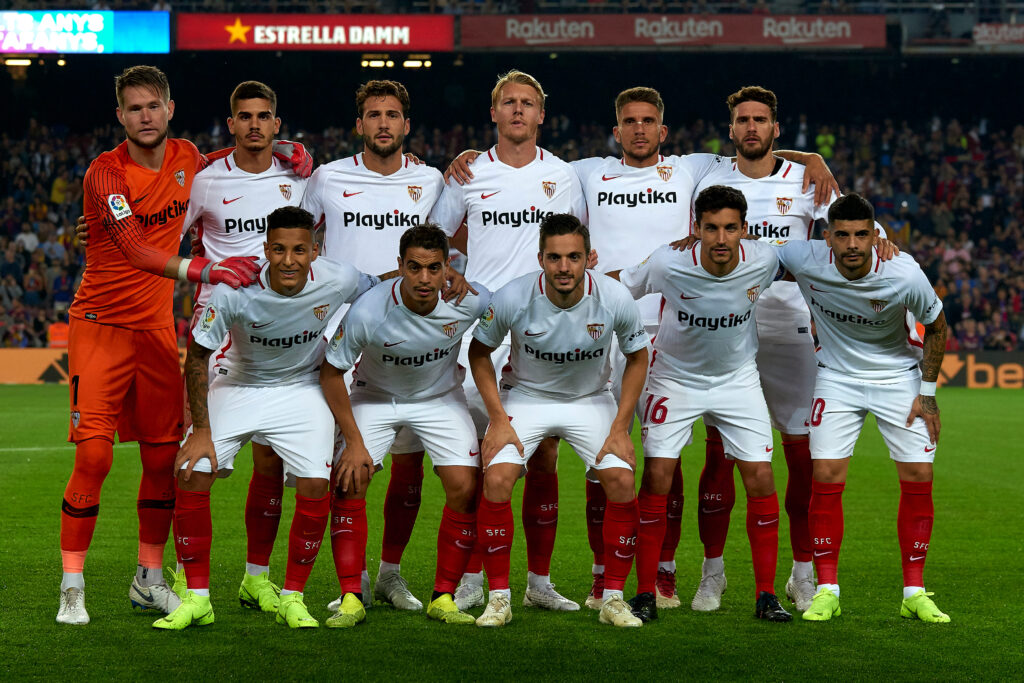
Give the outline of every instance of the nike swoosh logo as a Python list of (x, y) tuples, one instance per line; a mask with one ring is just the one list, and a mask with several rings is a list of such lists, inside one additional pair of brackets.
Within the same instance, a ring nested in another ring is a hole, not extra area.
[(724, 507), (720, 507), (718, 508), (711, 509), (705, 508), (701, 508), (701, 512), (704, 514), (711, 514), (727, 509)]
[(338, 535), (342, 533), (351, 533), (354, 531), (350, 529), (340, 529), (331, 532), (331, 537)]
[(492, 197), (500, 192), (500, 191), (501, 190), (490, 193), (481, 193), (481, 199), (484, 200), (488, 199), (488, 198)]
[(650, 524), (655, 523), (660, 520), (654, 519), (648, 520), (640, 519), (640, 523), (641, 525), (646, 524)]
[(832, 553), (832, 551), (816, 551), (812, 554), (816, 557), (827, 555)]
[(343, 198), (348, 198), (362, 193), (365, 191), (352, 192), (344, 191), (343, 194)]
[(419, 502), (415, 502), (411, 503), (408, 501), (403, 501), (403, 506), (407, 508), (418, 508), (420, 504)]
[(599, 519), (593, 519), (589, 520), (591, 524), (596, 525), (602, 525), (603, 523), (603, 518)]
[(311, 564), (315, 561), (315, 557), (306, 559), (308, 558), (299, 559), (297, 562), (299, 564)]
[(548, 525), (553, 524), (557, 522), (557, 518), (553, 518), (555, 519), (539, 520), (536, 522), (540, 525)]
[(281, 517), (281, 513), (279, 512), (275, 514), (275, 513), (264, 511), (263, 516), (270, 518), (279, 518)]
[(254, 329), (259, 329), (267, 326), (273, 323), (275, 321), (269, 321), (271, 322), (261, 323), (252, 323), (251, 326)]
[(236, 201), (237, 201), (245, 196), (240, 196), (233, 199), (222, 198), (223, 205), (227, 205)]
[(817, 288), (812, 284), (810, 285), (810, 289), (816, 291), (826, 293), (829, 291), (827, 290), (821, 290)]
[(614, 552), (615, 556), (620, 558), (623, 559), (632, 559), (634, 556), (634, 554), (622, 554), (617, 548)]
[(924, 450), (926, 453), (930, 453), (936, 450), (934, 446), (931, 447), (925, 447)]
[(921, 560), (925, 558), (927, 556), (923, 555), (919, 556), (913, 556), (913, 555), (908, 558), (910, 562)]
[(683, 518), (681, 514), (677, 515), (667, 514), (667, 519), (679, 519)]
[(770, 453), (773, 451), (773, 447), (766, 447), (765, 450), (766, 453)]
[(702, 296), (691, 296), (689, 297), (684, 294), (681, 294), (680, 297), (683, 300), (690, 300), (700, 298), (702, 298)]
[(489, 546), (487, 550), (488, 553), (494, 553), (510, 546), (507, 545), (501, 545), (503, 546), (493, 547)]
[(620, 175), (606, 176), (608, 175), (602, 175), (602, 179), (603, 181), (607, 181), (615, 179), (621, 177), (621, 173)]
[(469, 457), (474, 458), (479, 456), (480, 455), (480, 451), (475, 451), (477, 452), (471, 451), (470, 450)]
[(524, 333), (525, 336), (531, 337), (540, 336), (544, 335), (548, 331), (532, 332), (528, 330), (527, 329)]
[(464, 544), (461, 540), (457, 540), (455, 543), (456, 546), (463, 549), (472, 549), (473, 547), (472, 545)]
[(400, 340), (402, 341), (394, 342), (385, 342), (383, 346), (386, 348), (389, 348), (399, 344), (403, 343), (408, 340)]
[(194, 559), (195, 558), (191, 556), (189, 557), (182, 557), (181, 560), (183, 562), (189, 561), (193, 561)]
[(145, 600), (152, 602), (152, 596), (151, 592), (146, 592), (144, 593), (136, 587), (136, 593)]
[(768, 521), (758, 520), (758, 526), (768, 526), (776, 523), (780, 520), (779, 519), (778, 517)]

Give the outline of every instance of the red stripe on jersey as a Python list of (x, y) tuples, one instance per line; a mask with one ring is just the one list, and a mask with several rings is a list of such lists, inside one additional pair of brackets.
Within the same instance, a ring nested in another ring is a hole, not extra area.
[(660, 326), (664, 309), (667, 301), (662, 295), (659, 307), (658, 318), (659, 327)]
[(358, 155), (354, 155), (353, 158), (354, 164), (355, 166), (359, 166)]
[(233, 170), (229, 162), (229, 157), (224, 157), (224, 162), (228, 171), (229, 171)]
[(589, 282), (587, 294), (593, 294), (594, 285), (594, 282), (592, 277), (589, 272), (588, 274), (587, 272), (588, 282)]
[(659, 155), (659, 162), (664, 162), (664, 156), (660, 154)]
[(543, 150), (542, 148), (538, 148), (539, 150), (539, 155), (541, 160), (545, 159), (544, 158), (543, 154)]
[(833, 261), (833, 251), (830, 249), (828, 253), (828, 261), (830, 265)]
[(875, 274), (879, 271), (881, 264), (882, 263), (878, 256), (877, 251), (873, 249), (873, 251), (875, 255), (876, 264), (874, 270)]
[(215, 363), (225, 358), (227, 350), (232, 346), (233, 342), (230, 331), (229, 331), (226, 339), (226, 343), (221, 347), (220, 351), (215, 358)]
[(732, 170), (735, 171), (737, 166), (736, 162), (733, 162), (732, 166)]
[(540, 293), (544, 294), (544, 275), (545, 274), (541, 273), (538, 279), (538, 286), (540, 290)]
[(487, 153), (489, 158), (492, 162), (495, 160), (491, 149), (489, 149)]
[(398, 284), (399, 280), (397, 278), (394, 284), (393, 283), (392, 292), (392, 296), (393, 300), (396, 305), (400, 303), (396, 295), (395, 290)]
[(739, 246), (740, 247), (741, 261), (745, 262), (745, 251), (742, 242), (741, 242)]
[(699, 243), (700, 242), (696, 243), (695, 243), (691, 249), (694, 265), (697, 265), (698, 261), (697, 255), (696, 253), (696, 249)]
[(312, 264), (310, 267), (309, 275), (309, 279), (310, 281), (314, 281), (315, 279)]
[(785, 178), (792, 167), (792, 163), (789, 163), (786, 168), (782, 175), (783, 178)]
[(919, 323), (915, 323), (915, 330), (911, 332), (908, 322), (907, 310), (905, 306), (904, 320), (903, 321), (905, 330), (907, 333), (907, 341), (909, 345), (924, 349), (923, 348), (923, 342), (915, 339), (914, 334), (916, 333), (919, 337), (923, 337), (923, 326)]
[[(264, 286), (262, 277), (263, 272), (269, 268), (269, 262), (261, 266), (260, 272), (257, 278), (257, 282), (260, 286), (262, 290), (267, 288)], [(268, 275), (268, 282), (269, 280), (269, 273)]]
[(811, 219), (808, 224), (807, 233), (807, 240), (810, 240), (811, 238), (814, 222), (814, 221), (815, 220)]

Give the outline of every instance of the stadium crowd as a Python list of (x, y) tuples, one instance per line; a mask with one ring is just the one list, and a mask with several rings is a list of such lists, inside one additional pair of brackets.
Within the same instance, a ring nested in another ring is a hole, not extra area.
[[(782, 147), (818, 152), (827, 160), (841, 187), (871, 199), (881, 222), (895, 234), (898, 243), (917, 258), (942, 299), (950, 327), (948, 350), (1024, 350), (1024, 202), (1024, 125), (995, 130), (984, 119), (973, 125), (935, 119), (918, 126), (890, 120), (854, 125), (817, 124), (804, 117), (783, 124)], [(63, 127), (48, 127), (33, 120), (21, 135), (0, 135), (3, 162), (0, 166), (0, 347), (66, 346), (67, 334), (66, 312), (84, 270), (85, 253), (74, 237), (74, 221), (82, 210), (82, 179), (91, 159), (123, 140), (123, 129), (113, 125), (75, 134)], [(575, 121), (564, 115), (551, 115), (544, 124), (540, 145), (567, 160), (620, 153), (608, 126)], [(406, 148), (429, 164), (443, 169), (462, 149), (486, 149), (496, 141), (491, 125), (455, 125), (449, 129), (414, 127)], [(671, 129), (663, 151), (667, 154), (702, 152), (731, 155), (733, 151), (725, 125), (700, 120)], [(302, 140), (320, 163), (357, 153), (363, 143), (352, 128), (332, 127), (316, 133), (282, 130), (281, 136)], [(227, 129), (221, 124), (200, 133), (180, 132), (203, 150), (215, 150), (231, 144)], [(178, 282), (175, 294), (179, 339), (184, 342), (192, 306), (188, 283)]]

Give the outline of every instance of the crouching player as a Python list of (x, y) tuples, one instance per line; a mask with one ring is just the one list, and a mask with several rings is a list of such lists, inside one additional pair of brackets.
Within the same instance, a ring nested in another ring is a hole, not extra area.
[[(335, 468), (334, 481), (338, 486), (332, 506), (331, 536), (342, 597), (338, 612), (326, 620), (326, 627), (351, 628), (365, 619), (361, 582), (367, 543), (366, 491), (370, 480), (387, 454), (399, 429), (407, 426), (426, 447), (447, 496), (437, 539), (437, 563), (433, 595), (427, 610), (428, 617), (450, 624), (472, 624), (475, 618), (457, 609), (452, 597), (475, 543), (475, 500), (480, 464), (478, 442), (462, 386), (465, 371), (457, 362), (462, 337), (486, 309), (490, 295), (480, 284), (472, 283), (478, 294), (466, 296), (460, 303), (445, 302), (440, 294), (446, 283), (449, 246), (445, 233), (434, 225), (421, 225), (408, 229), (399, 240), (399, 279), (383, 282), (353, 304), (333, 336), (320, 375), (322, 389), (346, 442)], [(357, 363), (350, 395), (345, 386), (344, 374)]]
[[(590, 247), (589, 232), (575, 216), (554, 213), (541, 222), (539, 261), (544, 271), (521, 276), (498, 290), (475, 332), (469, 351), (469, 362), (490, 421), (481, 449), (484, 467), (482, 499), (478, 508), (478, 538), (491, 588), (488, 605), (476, 625), (490, 627), (503, 626), (511, 620), (509, 574), (514, 527), (510, 498), (514, 486), (541, 440), (555, 435), (569, 442), (602, 484), (607, 498), (602, 536), (607, 550), (600, 622), (621, 626), (640, 626), (642, 622), (632, 615), (621, 594), (633, 561), (638, 521), (634, 474), (635, 458), (629, 429), (646, 374), (648, 339), (636, 304), (626, 289), (606, 276), (585, 269)], [(609, 388), (611, 344), (614, 335), (626, 360), (618, 409)], [(500, 395), (490, 356), (511, 331), (511, 361), (503, 375)]]
[[(257, 285), (240, 291), (218, 286), (193, 332), (185, 369), (194, 429), (177, 456), (176, 546), (186, 574), (187, 594), (178, 608), (153, 624), (154, 628), (177, 630), (214, 623), (209, 594), (211, 528), (210, 491), (217, 474), (229, 474), (238, 449), (256, 435), (269, 444), (296, 476), (295, 512), (290, 532), (286, 574), (276, 621), (296, 629), (319, 626), (305, 606), (302, 592), (317, 555), (329, 517), (328, 489), (334, 442), (333, 418), (316, 379), (323, 352), (323, 337), (330, 315), (378, 280), (364, 276), (350, 265), (321, 260), (314, 264), (318, 251), (313, 239), (314, 219), (299, 207), (281, 207), (268, 216), (264, 262)], [(212, 350), (220, 348), (228, 334), (230, 342), (214, 364), (215, 380), (210, 387), (208, 363)]]

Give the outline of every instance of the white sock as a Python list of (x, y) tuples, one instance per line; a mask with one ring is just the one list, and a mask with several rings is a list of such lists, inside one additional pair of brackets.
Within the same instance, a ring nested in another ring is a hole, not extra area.
[(488, 600), (493, 599), (495, 596), (500, 595), (504, 596), (506, 599), (511, 600), (511, 593), (510, 589), (492, 589), (489, 593)]
[(592, 574), (596, 575), (603, 574), (605, 570), (605, 566), (602, 564), (593, 564), (592, 567)]
[(606, 600), (612, 597), (623, 598), (623, 591), (621, 590), (604, 589), (603, 594), (602, 600)]
[(829, 590), (838, 598), (840, 594), (840, 589), (838, 584), (818, 584), (818, 590), (824, 588)]
[(162, 567), (153, 568), (151, 567), (145, 567), (141, 565), (137, 565), (136, 579), (140, 586), (146, 587), (158, 584), (163, 583)]
[(176, 573), (182, 572), (184, 568), (182, 562), (178, 561), (177, 563), (176, 561)]
[(269, 575), (270, 566), (257, 565), (246, 562), (246, 573), (251, 576), (258, 576), (261, 574), (266, 573)]
[(676, 573), (676, 563), (673, 559), (672, 561), (659, 561), (659, 569), (661, 569), (672, 573)]
[(379, 566), (379, 576), (381, 576), (392, 573), (396, 574), (400, 573), (400, 564), (386, 562), (382, 560)]
[(482, 587), (483, 583), (483, 571), (475, 573), (464, 573), (462, 579), (462, 583), (469, 583), (478, 586)]
[(64, 572), (63, 575), (61, 585), (61, 591), (65, 591), (69, 588), (76, 588), (84, 590), (84, 575), (81, 573), (72, 573)]
[(297, 592), (301, 595), (302, 591), (297, 591), (285, 589), (282, 589), (281, 594), (279, 594), (283, 597)]
[(724, 573), (724, 560), (723, 555), (715, 558), (704, 558), (702, 566), (702, 571), (703, 575), (720, 574)]
[(792, 574), (793, 578), (804, 579), (808, 578), (813, 579), (814, 573), (813, 562), (800, 562), (794, 560), (793, 565)]
[(189, 591), (193, 593), (197, 596), (205, 597), (209, 597), (209, 589), (208, 588), (204, 589), (189, 589)]
[(538, 575), (528, 571), (528, 586), (533, 589), (540, 589), (545, 587), (550, 584), (550, 575)]
[(366, 584), (370, 583), (369, 582), (369, 576), (368, 571), (364, 569), (361, 573), (361, 583)]
[(905, 600), (911, 597), (919, 591), (923, 591), (925, 587), (921, 586), (905, 586), (903, 589), (903, 596)]

